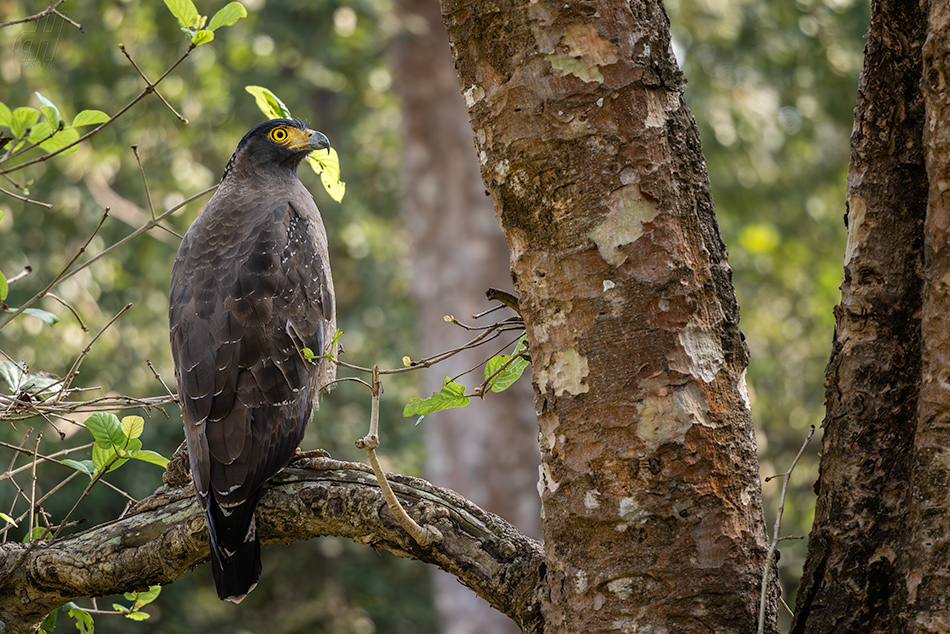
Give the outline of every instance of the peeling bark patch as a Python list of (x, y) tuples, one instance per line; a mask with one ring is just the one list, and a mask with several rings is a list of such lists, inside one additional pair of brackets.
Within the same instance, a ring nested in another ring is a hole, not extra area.
[(616, 63), (619, 59), (618, 48), (601, 36), (591, 24), (573, 24), (568, 27), (557, 48), (560, 53), (545, 55), (555, 73), (562, 75), (573, 75), (586, 83), (593, 82), (603, 83), (604, 79), (599, 67)]
[(695, 317), (679, 332), (679, 341), (689, 360), (688, 369), (691, 375), (701, 379), (706, 383), (711, 383), (725, 363), (722, 347), (719, 341), (704, 331)]
[(564, 350), (553, 353), (547, 367), (538, 370), (538, 384), (544, 388), (551, 387), (556, 397), (566, 393), (575, 395), (588, 392), (590, 387), (583, 382), (589, 374), (589, 368), (587, 358), (579, 354), (574, 350)]
[(669, 388), (661, 387), (657, 394), (652, 394), (646, 397), (637, 406), (639, 417), (637, 428), (637, 434), (652, 451), (666, 442), (682, 442), (688, 429), (694, 424), (702, 422), (708, 409), (703, 392), (697, 383), (691, 383), (670, 394)]
[(858, 195), (852, 195), (848, 200), (848, 213), (847, 218), (848, 228), (848, 232), (844, 262), (847, 267), (851, 260), (858, 250), (862, 241), (862, 234), (866, 233), (864, 225), (866, 206), (864, 198)]
[(605, 218), (588, 235), (597, 246), (602, 258), (614, 267), (618, 267), (626, 261), (627, 257), (620, 249), (622, 246), (633, 243), (643, 235), (642, 223), (653, 221), (659, 210), (643, 197), (638, 184), (631, 184), (619, 188), (611, 193), (607, 203), (609, 211)]

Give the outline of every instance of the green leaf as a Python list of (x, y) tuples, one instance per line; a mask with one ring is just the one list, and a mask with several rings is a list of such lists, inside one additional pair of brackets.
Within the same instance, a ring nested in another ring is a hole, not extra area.
[(129, 439), (124, 447), (117, 447), (116, 451), (119, 456), (125, 458), (131, 458), (134, 454), (142, 449), (142, 441), (137, 438)]
[(319, 174), (321, 178), (321, 182), (329, 195), (337, 202), (341, 202), (345, 192), (345, 183), (340, 180), (341, 172), (339, 157), (336, 151), (332, 147), (325, 150), (315, 151), (308, 156), (308, 161), (315, 173)]
[(72, 127), (78, 127), (88, 125), (97, 125), (105, 122), (110, 119), (109, 115), (102, 111), (98, 110), (91, 110), (87, 109), (80, 112), (75, 116), (72, 123)]
[(10, 128), (14, 136), (18, 138), (23, 136), (27, 130), (33, 127), (39, 119), (40, 111), (29, 107), (18, 107), (13, 111)]
[(1, 102), (0, 103), (0, 125), (8, 128), (12, 128), (12, 123), (13, 119), (12, 114), (8, 106)]
[(67, 614), (75, 620), (75, 624), (80, 634), (94, 634), (94, 624), (92, 616), (73, 602), (70, 602), (65, 606), (68, 610)]
[(464, 396), (465, 390), (464, 386), (446, 377), (442, 389), (426, 399), (413, 397), (405, 407), (403, 413), (404, 417), (417, 416), (425, 416), (438, 411), (456, 407), (465, 407), (469, 402), (469, 397)]
[(210, 31), (214, 31), (222, 26), (229, 26), (233, 24), (238, 20), (247, 16), (247, 12), (244, 6), (239, 2), (231, 2), (216, 13), (211, 19), (207, 27)]
[(0, 513), (0, 518), (9, 524), (11, 524), (15, 527), (18, 527), (17, 523), (12, 517), (5, 513), (1, 512)]
[(253, 96), (259, 109), (270, 119), (279, 118), (291, 118), (291, 113), (284, 103), (268, 89), (263, 87), (250, 85), (245, 87), (245, 90)]
[(52, 135), (56, 130), (49, 120), (45, 120), (38, 123), (32, 128), (29, 136), (29, 140), (34, 143), (44, 139), (48, 136)]
[(88, 417), (85, 422), (86, 429), (92, 433), (97, 445), (101, 445), (104, 447), (124, 447), (128, 439), (122, 430), (118, 417), (111, 413), (105, 412), (97, 412)]
[(60, 118), (60, 114), (58, 108), (48, 99), (38, 92), (33, 93), (36, 95), (43, 105), (41, 107), (41, 111), (48, 121), (54, 126), (58, 125)]
[(192, 0), (165, 0), (165, 4), (176, 19), (182, 29), (193, 27), (197, 25), (199, 18), (199, 14)]
[[(67, 127), (56, 132), (54, 136), (40, 143), (40, 147), (47, 152), (53, 152), (61, 149), (77, 141), (80, 137), (78, 131), (71, 127)], [(78, 150), (78, 146), (74, 146), (62, 154), (68, 154)]]
[[(515, 355), (498, 355), (489, 359), (485, 366), (484, 376), (487, 381), (491, 377), (489, 384), (493, 392), (502, 392), (512, 385), (523, 373), (529, 365), (528, 361), (521, 356), (527, 347), (526, 335), (522, 335), (517, 342), (515, 348)], [(498, 374), (492, 377), (497, 371)]]
[(106, 446), (95, 443), (92, 449), (92, 461), (96, 472), (104, 470), (111, 472), (117, 469), (127, 462), (128, 458), (120, 458), (116, 460), (118, 457), (117, 448), (111, 445)]
[(157, 465), (163, 468), (166, 468), (169, 460), (156, 452), (149, 450), (139, 450), (130, 454), (131, 458), (145, 462)]
[(125, 617), (131, 620), (138, 621), (142, 621), (146, 620), (151, 617), (149, 613), (138, 611), (132, 611), (124, 614)]
[(44, 620), (41, 625), (39, 630), (41, 634), (51, 634), (55, 628), (59, 611), (58, 607), (50, 613)]
[(50, 530), (49, 532), (45, 526), (34, 525), (34, 528), (23, 538), (22, 543), (28, 543), (31, 541), (39, 539), (45, 535), (44, 541), (51, 540), (52, 534)]
[(4, 302), (8, 294), (9, 288), (7, 279), (4, 274), (0, 273), (0, 302)]
[(147, 591), (124, 593), (124, 597), (128, 600), (133, 601), (140, 607), (152, 602), (158, 597), (163, 587), (159, 585), (149, 586)]
[(140, 416), (126, 416), (121, 421), (120, 428), (127, 438), (136, 439), (140, 437), (144, 430), (144, 419)]
[(316, 357), (313, 351), (309, 347), (305, 347), (300, 350), (306, 362), (312, 363)]
[(70, 459), (62, 459), (61, 463), (76, 470), (87, 474), (90, 478), (94, 477), (96, 469), (92, 460), (88, 460), (78, 461)]
[[(49, 325), (52, 326), (59, 322), (59, 318), (54, 314), (40, 309), (28, 308), (23, 310), (23, 313), (39, 318)], [(15, 312), (17, 309), (13, 307), (9, 307), (7, 312)]]
[(192, 44), (199, 45), (210, 42), (214, 39), (214, 33), (209, 30), (198, 30), (192, 38)]

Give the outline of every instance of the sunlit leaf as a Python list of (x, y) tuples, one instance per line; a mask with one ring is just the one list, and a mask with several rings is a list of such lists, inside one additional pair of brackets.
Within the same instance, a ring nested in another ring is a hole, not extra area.
[(150, 614), (145, 612), (137, 611), (129, 612), (124, 614), (125, 618), (135, 621), (141, 621), (146, 620), (150, 618)]
[(16, 521), (10, 516), (6, 513), (0, 512), (0, 518), (9, 524), (13, 525), (14, 527), (18, 526)]
[(7, 279), (3, 273), (0, 273), (0, 302), (3, 302), (6, 298), (8, 294), (9, 288)]
[(161, 592), (163, 586), (157, 585), (152, 585), (147, 591), (124, 593), (124, 597), (128, 600), (133, 601), (138, 604), (138, 608), (155, 600)]
[[(58, 131), (50, 138), (41, 143), (39, 147), (48, 152), (53, 152), (61, 149), (77, 141), (80, 137), (79, 132), (70, 126)], [(78, 150), (78, 146), (75, 146), (63, 152), (63, 154), (68, 154)]]
[(451, 408), (467, 406), (470, 400), (468, 396), (464, 396), (465, 390), (464, 385), (452, 381), (450, 377), (446, 377), (442, 389), (426, 399), (415, 397), (411, 398), (409, 403), (405, 406), (403, 414), (405, 417), (414, 416), (425, 416), (435, 412)]
[(489, 384), (493, 392), (502, 392), (512, 385), (523, 373), (530, 363), (521, 355), (526, 349), (526, 335), (522, 335), (515, 347), (515, 355), (498, 355), (491, 358), (485, 365), (484, 375), (486, 380), (492, 377)]
[(57, 106), (48, 99), (38, 92), (33, 93), (36, 95), (43, 105), (41, 107), (41, 111), (46, 118), (53, 126), (57, 126), (60, 119), (60, 114)]
[(0, 125), (8, 128), (12, 128), (12, 114), (8, 106), (0, 101)]
[(244, 6), (239, 2), (231, 2), (214, 14), (207, 27), (210, 31), (214, 31), (222, 26), (229, 26), (233, 24), (238, 20), (247, 16), (247, 12)]
[(345, 193), (345, 183), (340, 180), (341, 172), (339, 157), (336, 151), (332, 148), (316, 151), (309, 155), (308, 160), (314, 172), (320, 175), (322, 183), (329, 196), (337, 202), (341, 201)]
[(104, 447), (121, 447), (126, 444), (127, 438), (122, 429), (121, 424), (117, 416), (108, 412), (97, 412), (88, 417), (85, 422), (86, 429), (93, 435), (97, 445), (101, 445)]
[(68, 610), (67, 614), (75, 620), (75, 624), (80, 634), (94, 634), (94, 625), (92, 616), (73, 602), (69, 602), (66, 606)]
[(166, 5), (173, 15), (178, 21), (180, 27), (184, 29), (196, 26), (199, 19), (199, 14), (192, 0), (165, 0)]
[(119, 458), (116, 447), (111, 445), (106, 446), (95, 443), (92, 449), (92, 462), (96, 471), (106, 470), (111, 472), (119, 468), (128, 461), (128, 458)]
[(212, 41), (214, 38), (214, 33), (209, 30), (198, 30), (192, 38), (192, 43), (196, 45), (200, 45)]
[(143, 432), (144, 428), (144, 419), (140, 416), (133, 416), (125, 416), (121, 421), (120, 427), (123, 432), (128, 438), (133, 439), (139, 438)]
[(163, 468), (166, 468), (169, 460), (156, 452), (149, 450), (140, 450), (131, 454), (131, 458), (145, 462), (157, 465)]
[(38, 120), (40, 115), (40, 111), (30, 107), (18, 107), (12, 112), (12, 116), (10, 128), (15, 137), (20, 137), (24, 135), (28, 129), (32, 128)]
[(74, 118), (72, 123), (72, 127), (77, 127), (89, 125), (97, 125), (105, 122), (110, 119), (109, 115), (104, 112), (99, 110), (87, 109), (79, 112)]
[(270, 119), (279, 118), (289, 118), (292, 116), (289, 110), (283, 102), (272, 92), (268, 89), (263, 87), (250, 85), (245, 87), (245, 90), (253, 96), (259, 109)]

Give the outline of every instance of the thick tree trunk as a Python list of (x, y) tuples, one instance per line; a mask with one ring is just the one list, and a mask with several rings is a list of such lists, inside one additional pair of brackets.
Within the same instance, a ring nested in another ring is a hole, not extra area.
[[(403, 213), (414, 239), (412, 294), (418, 306), (423, 354), (432, 354), (457, 347), (470, 338), (470, 334), (443, 321), (444, 314), (453, 314), (463, 321), (488, 306), (484, 293), (489, 287), (510, 288), (507, 247), (482, 184), (464, 102), (460, 93), (437, 0), (398, 0), (397, 11), (404, 30), (394, 49), (395, 86), (400, 98), (403, 127), (404, 160), (403, 165), (404, 188)], [(531, 537), (540, 537), (540, 504), (536, 487), (539, 459), (536, 422), (528, 380), (521, 381), (504, 393), (493, 395), (466, 408), (440, 412), (424, 422), (427, 442), (427, 477), (461, 493), (481, 507), (503, 516)], [(437, 607), (443, 634), (496, 634), (519, 632), (514, 623), (448, 574), (434, 568)], [(426, 374), (423, 390), (440, 391), (444, 375), (454, 376), (476, 366), (491, 353), (480, 349), (466, 351)], [(460, 379), (469, 386), (482, 380), (479, 374), (475, 380)]]
[(921, 373), (921, 283), (923, 227), (927, 203), (927, 183), (922, 142), (924, 108), (918, 85), (921, 75), (921, 52), (927, 20), (916, 1), (875, 1), (858, 92), (848, 185), (848, 234), (841, 302), (835, 311), (837, 322), (832, 355), (826, 374), (826, 418), (819, 481), (820, 489), (802, 584), (798, 595), (793, 633), (904, 631), (900, 615), (907, 588), (898, 560), (906, 545), (908, 496)]
[(950, 198), (950, 66), (950, 6), (945, 2), (930, 2), (927, 39), (923, 47), (923, 78), (921, 82), (926, 110), (924, 141), (929, 189), (924, 237), (925, 274), (921, 318), (923, 341), (922, 371), (915, 443), (916, 459), (913, 476), (910, 514), (914, 524), (908, 540), (909, 557), (905, 567), (909, 617), (906, 631), (917, 633), (950, 632)]
[(443, 0), (442, 6), (487, 185), (511, 253), (511, 263), (528, 332), (542, 442), (544, 546), (550, 592), (543, 605), (544, 632), (630, 631), (649, 625), (656, 631), (754, 632), (766, 543), (752, 425), (745, 389), (746, 356), (724, 247), (719, 236), (695, 124), (682, 98), (683, 79), (670, 50), (668, 22), (660, 3), (605, 0), (580, 5), (551, 1), (479, 4)]

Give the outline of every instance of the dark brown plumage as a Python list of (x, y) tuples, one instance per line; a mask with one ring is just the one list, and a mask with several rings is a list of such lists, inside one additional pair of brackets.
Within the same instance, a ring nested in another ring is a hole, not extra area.
[(304, 347), (320, 356), (335, 332), (334, 300), (323, 221), (311, 195), (297, 178), (297, 166), (311, 151), (329, 147), (326, 137), (297, 120), (277, 119), (257, 125), (241, 140), (227, 166), (218, 189), (184, 237), (175, 260), (170, 286), (170, 338), (195, 490), (205, 512), (211, 537), (212, 567), (219, 598), (239, 602), (257, 584), (262, 566), (253, 513), (264, 483), (289, 463), (299, 443), (319, 392), (332, 379), (335, 366), (325, 360), (306, 361)]

